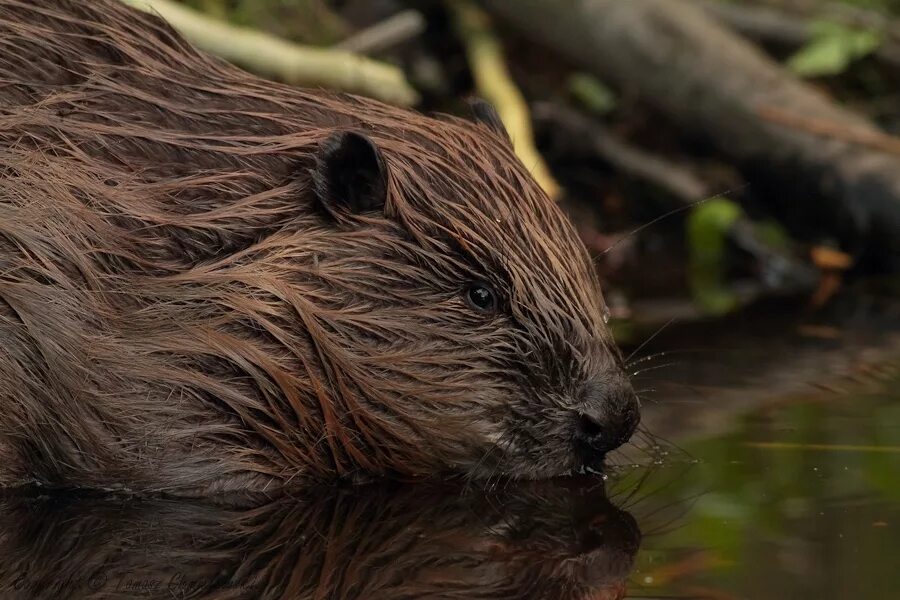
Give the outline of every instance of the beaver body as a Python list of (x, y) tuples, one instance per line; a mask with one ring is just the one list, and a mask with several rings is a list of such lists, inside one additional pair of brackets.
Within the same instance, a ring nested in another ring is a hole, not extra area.
[(112, 487), (190, 494), (270, 489), (292, 481), (367, 473), (431, 474), (448, 470), (475, 476), (547, 477), (591, 464), (630, 435), (637, 421), (637, 404), (604, 321), (605, 307), (590, 259), (560, 209), (538, 188), (489, 117), (480, 123), (429, 118), (362, 98), (309, 92), (261, 80), (192, 49), (162, 21), (109, 0), (0, 0), (0, 484)]

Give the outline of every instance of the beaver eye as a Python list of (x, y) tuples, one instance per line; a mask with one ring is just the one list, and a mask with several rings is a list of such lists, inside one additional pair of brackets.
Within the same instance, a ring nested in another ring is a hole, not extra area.
[(498, 300), (497, 295), (493, 288), (483, 283), (473, 283), (466, 288), (464, 295), (467, 302), (472, 308), (480, 312), (488, 313), (492, 313), (496, 311), (498, 306)]

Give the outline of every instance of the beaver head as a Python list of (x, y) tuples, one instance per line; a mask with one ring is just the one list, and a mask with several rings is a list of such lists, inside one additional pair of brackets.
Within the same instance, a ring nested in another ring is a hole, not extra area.
[[(372, 418), (350, 436), (337, 435), (364, 457), (376, 455), (384, 448), (413, 453), (398, 464), (413, 464), (415, 456), (430, 456), (477, 477), (499, 473), (523, 477), (555, 476), (592, 463), (630, 438), (639, 420), (638, 403), (606, 324), (608, 315), (593, 264), (565, 215), (546, 195), (515, 156), (492, 111), (481, 106), (476, 112), (483, 127), (452, 119), (433, 120), (415, 117), (381, 123), (369, 132), (335, 131), (321, 143), (312, 173), (314, 201), (325, 221), (315, 251), (318, 281), (302, 293), (317, 304), (316, 314), (328, 334), (325, 372), (330, 373), (329, 390), (345, 386), (346, 412)], [(414, 440), (413, 446), (401, 450), (401, 444)], [(370, 426), (383, 430), (368, 436)]]
[(591, 465), (629, 438), (638, 421), (638, 403), (606, 324), (608, 314), (590, 258), (564, 214), (520, 164), (491, 109), (477, 108), (478, 124), (454, 118), (431, 118), (362, 98), (314, 93), (260, 80), (192, 49), (160, 20), (112, 1), (24, 3), (0, 0), (0, 35), (9, 51), (0, 66), (0, 199), (5, 215), (0, 224), (0, 336), (4, 347), (0, 375), (5, 413), (0, 419), (0, 482), (31, 478), (96, 486), (119, 480), (154, 489), (209, 488), (230, 477), (233, 483), (362, 472), (424, 474), (449, 469), (475, 476), (547, 477)]

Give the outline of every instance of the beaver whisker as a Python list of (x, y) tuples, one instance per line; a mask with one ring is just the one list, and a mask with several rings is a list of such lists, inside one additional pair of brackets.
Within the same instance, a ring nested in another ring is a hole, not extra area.
[(671, 325), (677, 321), (677, 317), (673, 317), (662, 325), (650, 336), (633, 351), (623, 360), (623, 364), (628, 364), (631, 359), (649, 344), (666, 329)]
[(673, 361), (675, 362), (665, 363), (661, 365), (656, 365), (639, 370), (632, 373), (630, 375), (631, 378), (635, 378), (644, 373), (660, 369), (669, 368), (673, 366), (677, 366), (683, 364), (683, 361)]
[(638, 365), (675, 353), (675, 351), (660, 351), (643, 357), (632, 360), (629, 362), (624, 363), (625, 370), (629, 370)]
[(598, 261), (622, 243), (644, 230), (668, 218), (693, 209), (700, 205), (723, 196), (744, 190), (750, 184), (744, 184), (724, 191), (718, 194), (694, 201), (684, 205), (675, 208), (635, 228), (627, 233), (600, 253), (596, 259)]

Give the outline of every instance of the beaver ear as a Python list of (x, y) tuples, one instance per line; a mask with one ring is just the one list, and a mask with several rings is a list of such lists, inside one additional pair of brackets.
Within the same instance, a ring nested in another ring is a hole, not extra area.
[(480, 98), (470, 99), (468, 103), (474, 119), (478, 123), (484, 124), (495, 133), (504, 139), (511, 142), (509, 135), (498, 113), (492, 104)]
[(335, 133), (323, 142), (317, 154), (312, 176), (316, 199), (324, 210), (333, 216), (343, 213), (359, 213), (384, 209), (387, 192), (387, 167), (379, 149), (369, 137), (355, 132), (346, 131)]

